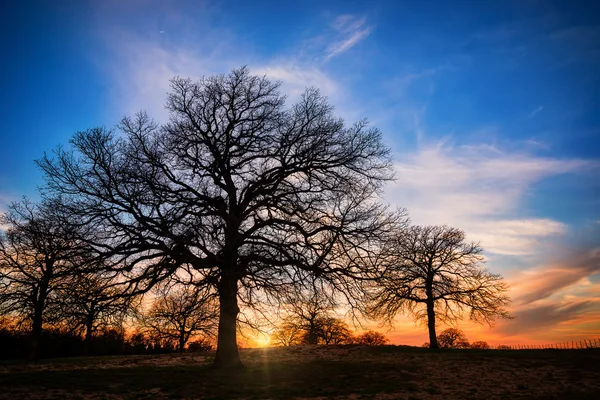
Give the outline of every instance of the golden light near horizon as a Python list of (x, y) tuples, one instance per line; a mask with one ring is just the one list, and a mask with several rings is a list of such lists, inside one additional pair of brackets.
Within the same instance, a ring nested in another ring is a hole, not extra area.
[(261, 348), (270, 346), (270, 333), (268, 332), (261, 332), (252, 338), (252, 340), (257, 347), (261, 347)]

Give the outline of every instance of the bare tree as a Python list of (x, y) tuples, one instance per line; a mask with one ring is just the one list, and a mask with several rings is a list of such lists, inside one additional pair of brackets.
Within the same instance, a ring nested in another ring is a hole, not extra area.
[(489, 344), (485, 341), (476, 341), (470, 344), (470, 348), (475, 349), (481, 349), (485, 350), (490, 349), (490, 348)]
[(136, 306), (138, 299), (134, 296), (127, 294), (127, 288), (119, 280), (117, 275), (113, 272), (98, 270), (98, 271), (84, 273), (67, 278), (67, 284), (62, 286), (58, 291), (57, 307), (59, 315), (71, 332), (83, 331), (86, 355), (90, 350), (91, 342), (94, 334), (98, 329), (121, 325), (126, 316), (132, 313)]
[(302, 340), (305, 334), (302, 328), (295, 321), (287, 319), (283, 321), (277, 328), (277, 329), (270, 334), (270, 344), (276, 346), (293, 346), (302, 344)]
[(380, 332), (370, 330), (354, 338), (354, 342), (362, 345), (379, 346), (384, 345), (389, 342), (388, 338)]
[(218, 308), (215, 302), (215, 296), (210, 292), (193, 287), (180, 285), (176, 287), (169, 287), (156, 293), (156, 297), (148, 311), (142, 315), (141, 323), (149, 332), (152, 337), (162, 340), (177, 342), (179, 352), (183, 352), (190, 338), (200, 333), (207, 337), (215, 336), (218, 319)]
[(331, 317), (336, 305), (332, 288), (325, 281), (313, 278), (289, 291), (284, 296), (284, 300), (282, 306), (288, 316), (284, 317), (287, 325), (294, 324), (302, 331), (302, 342), (305, 344), (318, 344), (322, 336), (323, 326), (327, 319)]
[(339, 344), (351, 342), (352, 334), (346, 323), (341, 319), (329, 316), (318, 316), (311, 323), (293, 317), (289, 317), (284, 320), (270, 336), (270, 344), (278, 346), (293, 346), (303, 344)]
[(437, 342), (440, 348), (469, 348), (469, 342), (466, 336), (462, 330), (455, 328), (448, 328), (441, 332), (437, 337)]
[(49, 309), (56, 304), (56, 292), (67, 284), (68, 278), (76, 274), (89, 257), (89, 248), (79, 240), (80, 233), (75, 230), (66, 216), (59, 211), (54, 202), (50, 201), (40, 204), (35, 204), (25, 199), (21, 202), (12, 204), (9, 211), (0, 217), (0, 225), (7, 225), (6, 231), (0, 231), (0, 314), (9, 314), (17, 318), (21, 324), (27, 327), (31, 333), (31, 341), (30, 358), (38, 358), (42, 330), (47, 318)]
[(342, 344), (351, 342), (352, 338), (352, 333), (346, 323), (339, 318), (327, 317), (321, 319), (319, 322), (319, 335), (324, 344)]
[(46, 172), (46, 193), (59, 193), (72, 209), (92, 224), (102, 225), (103, 239), (96, 243), (135, 285), (149, 287), (186, 265), (199, 273), (195, 285), (215, 287), (219, 295), (220, 315), (215, 366), (225, 368), (241, 367), (236, 340), (236, 321), (240, 310), (238, 301), (250, 305), (255, 291), (276, 295), (282, 286), (296, 282), (307, 273), (322, 276), (352, 297), (356, 294), (352, 283), (370, 275), (369, 250), (389, 218), (387, 210), (375, 201), (383, 183), (392, 177), (389, 150), (382, 144), (379, 131), (361, 121), (349, 127), (334, 116), (332, 108), (316, 89), (309, 89), (297, 104), (286, 110), (277, 83), (252, 75), (244, 67), (225, 75), (204, 78), (198, 82), (180, 78), (173, 79), (167, 104), (171, 122), (160, 126), (143, 114), (123, 120), (119, 127), (121, 135), (99, 128), (75, 134), (71, 141), (73, 150), (58, 149), (53, 158), (45, 157), (37, 163)]
[(308, 344), (338, 344), (347, 340), (352, 335), (345, 322), (335, 316), (335, 311), (337, 304), (334, 288), (326, 281), (314, 277), (307, 279), (301, 284), (284, 293), (279, 299), (279, 305), (285, 315), (278, 334), (288, 339), (288, 343), (295, 343), (297, 338), (299, 343)]
[(429, 332), (430, 347), (437, 349), (436, 322), (453, 322), (463, 318), (465, 311), (471, 320), (492, 324), (496, 317), (509, 318), (507, 307), (510, 301), (506, 294), (508, 287), (500, 275), (491, 273), (482, 267), (482, 249), (479, 244), (466, 242), (464, 231), (446, 226), (414, 226), (399, 232), (392, 237), (386, 249), (387, 267), (382, 279), (378, 280), (370, 297), (370, 312), (375, 316), (385, 318), (389, 321), (400, 312), (408, 311), (418, 320), (426, 320)]

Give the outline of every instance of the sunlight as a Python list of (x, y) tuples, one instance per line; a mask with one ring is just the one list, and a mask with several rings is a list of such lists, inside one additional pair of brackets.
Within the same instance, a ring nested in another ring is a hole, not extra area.
[(269, 347), (270, 345), (270, 334), (268, 333), (259, 333), (255, 338), (254, 336), (253, 341), (257, 347)]

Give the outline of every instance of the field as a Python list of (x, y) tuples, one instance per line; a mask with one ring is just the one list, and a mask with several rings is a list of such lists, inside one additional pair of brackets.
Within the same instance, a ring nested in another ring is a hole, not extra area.
[(241, 353), (246, 369), (232, 373), (210, 369), (213, 354), (207, 353), (62, 359), (46, 360), (34, 363), (0, 362), (0, 399), (266, 399), (473, 399), (600, 399), (600, 350), (527, 350), (519, 351), (447, 350), (443, 351), (397, 346), (368, 347), (354, 346), (303, 346), (290, 348), (244, 349)]

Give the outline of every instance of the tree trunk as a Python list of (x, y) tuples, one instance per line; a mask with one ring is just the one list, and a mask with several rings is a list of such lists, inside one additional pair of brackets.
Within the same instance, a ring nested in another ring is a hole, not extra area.
[(84, 344), (84, 355), (86, 356), (90, 355), (91, 351), (91, 345), (93, 332), (94, 312), (93, 305), (89, 312), (86, 321), (86, 328)]
[(184, 347), (186, 342), (185, 337), (185, 331), (181, 330), (180, 332), (178, 349), (179, 351), (179, 352), (183, 353), (184, 351)]
[(43, 313), (49, 284), (48, 283), (48, 279), (43, 279), (34, 294), (35, 303), (34, 304), (31, 335), (30, 349), (29, 358), (34, 361), (40, 357), (40, 352), (43, 323)]
[(314, 320), (310, 320), (309, 323), (309, 331), (307, 343), (313, 345), (313, 344), (317, 344), (318, 340), (317, 336), (316, 327)]
[(40, 356), (40, 352), (42, 329), (43, 324), (42, 313), (42, 309), (38, 304), (34, 309), (34, 314), (32, 324), (30, 348), (29, 358), (32, 360), (37, 360)]
[(435, 321), (434, 302), (429, 300), (427, 302), (427, 308), (428, 326), (429, 334), (430, 348), (439, 348), (436, 332)]
[(242, 368), (243, 366), (239, 356), (236, 337), (236, 328), (237, 316), (239, 312), (237, 301), (238, 280), (237, 276), (226, 270), (224, 270), (218, 285), (219, 298), (220, 302), (220, 313), (219, 320), (217, 350), (213, 367), (219, 369), (231, 369)]

